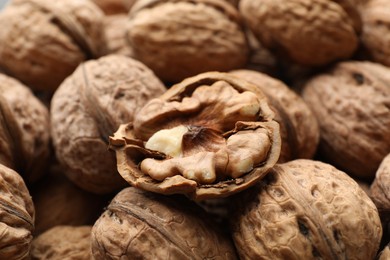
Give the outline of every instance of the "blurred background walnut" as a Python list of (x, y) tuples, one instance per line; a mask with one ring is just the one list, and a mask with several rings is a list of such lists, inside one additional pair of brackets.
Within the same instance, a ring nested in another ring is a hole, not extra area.
[(125, 14), (130, 10), (132, 6), (137, 0), (91, 0), (107, 15), (113, 15), (122, 13)]
[(127, 40), (127, 24), (129, 19), (127, 14), (118, 14), (116, 15), (112, 15), (104, 17), (104, 25), (106, 36), (106, 49), (108, 54), (115, 54), (124, 55), (129, 57), (133, 57), (133, 50), (131, 44)]

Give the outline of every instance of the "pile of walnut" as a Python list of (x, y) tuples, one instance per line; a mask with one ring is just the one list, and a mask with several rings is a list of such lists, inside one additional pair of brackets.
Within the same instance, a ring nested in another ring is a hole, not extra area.
[(10, 0), (0, 13), (0, 259), (253, 259), (389, 259), (390, 231), (390, 0), (43, 0)]

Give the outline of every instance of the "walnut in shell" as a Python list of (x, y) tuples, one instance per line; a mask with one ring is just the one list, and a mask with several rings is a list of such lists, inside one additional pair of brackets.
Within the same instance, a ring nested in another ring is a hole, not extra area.
[(67, 226), (58, 226), (52, 228), (35, 238), (32, 243), (31, 252), (30, 256), (32, 260), (61, 260), (65, 259), (70, 260), (92, 260), (90, 239), (91, 235), (91, 226), (81, 226), (77, 227)]
[(121, 191), (112, 201), (105, 211), (92, 228), (92, 250), (94, 259), (148, 259), (152, 260), (162, 259), (237, 259), (235, 250), (228, 236), (224, 236), (213, 222), (209, 221), (208, 216), (194, 204), (182, 197), (170, 197), (146, 192), (130, 187)]
[(378, 260), (386, 260), (390, 259), (390, 244), (388, 244), (380, 253), (378, 256)]
[(97, 193), (105, 193), (113, 191), (123, 186), (124, 182), (116, 170), (115, 155), (107, 150), (108, 138), (118, 127), (121, 123), (132, 122), (134, 116), (138, 111), (148, 100), (161, 94), (165, 91), (165, 87), (149, 69), (139, 62), (124, 56), (111, 55), (81, 64), (73, 74), (65, 80), (54, 94), (51, 105), (51, 126), (53, 142), (58, 160), (64, 166), (65, 174), (77, 185), (89, 191)]
[(32, 239), (32, 231), (34, 228), (34, 207), (28, 190), (23, 180), (18, 173), (0, 164), (0, 231), (1, 235), (0, 244), (0, 259), (8, 259), (17, 260), (26, 259), (29, 253)]
[(287, 57), (296, 62), (303, 65), (316, 66), (324, 65), (336, 60), (343, 59), (351, 57), (358, 45), (358, 38), (357, 34), (361, 29), (361, 22), (359, 13), (353, 2), (346, 0), (336, 1), (328, 0), (242, 0), (239, 5), (240, 11), (246, 22), (259, 40), (278, 55), (283, 58)]
[(123, 55), (131, 57), (133, 56), (133, 50), (130, 44), (127, 40), (126, 35), (126, 28), (128, 20), (128, 16), (125, 14), (119, 14), (115, 15), (111, 15), (104, 18), (104, 26), (107, 39), (106, 44), (106, 50), (108, 54), (116, 54)]
[(357, 183), (346, 174), (327, 164), (317, 161), (301, 159), (275, 166), (267, 176), (255, 187), (238, 195), (234, 202), (236, 215), (231, 220), (233, 239), (241, 259), (363, 259), (374, 259), (380, 244), (382, 230), (378, 212), (374, 204)]
[(113, 15), (122, 13), (125, 14), (131, 9), (131, 6), (138, 0), (91, 0), (107, 15)]
[(281, 153), (279, 159), (279, 163), (301, 158), (311, 159), (314, 155), (319, 141), (319, 127), (316, 119), (301, 97), (296, 94), (291, 90), (282, 82), (259, 72), (248, 70), (237, 70), (230, 73), (254, 84), (260, 88), (266, 96), (270, 105), (273, 109), (275, 113), (275, 121), (279, 122), (282, 141)]
[(303, 92), (303, 98), (312, 110), (317, 118), (320, 126), (320, 140), (319, 151), (325, 160), (348, 173), (363, 178), (372, 179), (381, 161), (390, 152), (390, 69), (378, 64), (367, 62), (352, 62), (341, 62), (328, 71), (313, 78), (305, 85)]
[(124, 179), (132, 185), (150, 191), (167, 194), (181, 193), (198, 200), (219, 197), (225, 197), (249, 187), (265, 175), (278, 159), (280, 152), (280, 143), (279, 124), (272, 119), (274, 115), (267, 103), (266, 98), (258, 87), (226, 73), (209, 72), (195, 76), (175, 85), (161, 96), (148, 102), (136, 115), (133, 123), (122, 125), (110, 140), (110, 147), (116, 151), (118, 170)]
[(223, 0), (138, 0), (130, 12), (130, 20), (128, 28), (128, 39), (134, 50), (134, 56), (152, 69), (163, 81), (178, 82), (189, 76), (193, 76), (199, 73), (210, 71), (226, 71), (242, 67), (247, 62), (248, 48), (244, 32), (241, 27), (238, 12), (233, 6)]
[(49, 141), (50, 137), (49, 128), (49, 114), (48, 110), (33, 94), (31, 90), (18, 81), (1, 73), (0, 75), (0, 163), (9, 167), (21, 174), (26, 181), (33, 182), (39, 178), (43, 173), (49, 156)]
[(104, 44), (103, 23), (103, 13), (91, 1), (81, 0), (52, 1), (48, 0), (12, 0), (0, 14), (0, 23), (3, 27), (0, 31), (0, 66), (9, 74), (20, 80), (33, 89), (38, 90), (54, 91), (67, 76), (83, 61), (90, 58), (97, 57), (101, 54)]

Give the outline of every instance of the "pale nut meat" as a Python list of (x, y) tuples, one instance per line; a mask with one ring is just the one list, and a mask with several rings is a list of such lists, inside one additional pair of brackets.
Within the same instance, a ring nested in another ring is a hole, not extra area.
[(248, 45), (240, 21), (238, 11), (231, 5), (223, 0), (138, 0), (131, 10), (127, 37), (134, 51), (134, 57), (144, 63), (155, 72), (158, 77), (164, 81), (175, 83), (180, 81), (187, 77), (193, 76), (200, 73), (210, 71), (226, 71), (239, 68), (245, 65), (248, 57)]
[(382, 160), (390, 151), (390, 69), (382, 65), (368, 62), (357, 62), (351, 61), (337, 64), (329, 70), (310, 79), (303, 89), (303, 97), (317, 118), (320, 128), (320, 138), (319, 151), (323, 159), (349, 174), (366, 179), (373, 179), (376, 171)]
[(37, 237), (32, 242), (30, 255), (30, 259), (35, 260), (61, 260), (65, 259), (70, 260), (88, 260), (92, 259), (90, 239), (91, 237), (91, 230), (92, 226), (57, 226), (48, 230)]
[(258, 86), (266, 96), (269, 104), (274, 111), (275, 115), (275, 120), (280, 124), (280, 133), (282, 141), (281, 152), (278, 163), (286, 162), (294, 159), (303, 158), (310, 159), (314, 156), (319, 140), (319, 128), (317, 120), (309, 108), (305, 103), (303, 99), (281, 81), (262, 73), (250, 70), (237, 70), (230, 73)]
[(249, 27), (260, 41), (277, 55), (283, 59), (287, 58), (299, 64), (311, 66), (322, 66), (337, 60), (344, 59), (351, 57), (358, 46), (358, 33), (361, 29), (361, 22), (358, 10), (350, 0), (337, 1), (325, 0), (241, 0), (239, 6), (240, 12)]
[(118, 171), (127, 182), (134, 186), (151, 191), (165, 194), (182, 193), (196, 200), (228, 196), (252, 185), (266, 174), (278, 159), (280, 152), (280, 143), (279, 124), (273, 120), (273, 113), (266, 102), (266, 98), (258, 87), (226, 73), (208, 72), (189, 78), (171, 88), (160, 97), (150, 100), (136, 115), (133, 123), (122, 125), (110, 140), (110, 148), (116, 151)]
[(330, 165), (321, 162), (304, 159), (299, 159), (275, 166), (265, 178), (255, 187), (237, 195), (233, 203), (235, 215), (231, 217), (231, 227), (233, 239), (241, 259), (362, 259), (374, 259), (378, 250), (382, 234), (381, 222), (375, 205), (357, 183), (346, 174)]
[(188, 260), (193, 259), (198, 260), (205, 259), (230, 260), (237, 259), (235, 249), (228, 235), (221, 232), (217, 225), (210, 220), (206, 213), (184, 197), (173, 197), (150, 193), (132, 187), (128, 187), (118, 193), (108, 206), (106, 210), (96, 222), (92, 229), (91, 241), (93, 256), (96, 260), (104, 259), (109, 260), (119, 259), (123, 260), (132, 259), (157, 260), (174, 259)]
[(124, 55), (129, 57), (133, 57), (133, 50), (130, 44), (127, 40), (126, 36), (126, 32), (128, 17), (126, 14), (119, 14), (115, 15), (111, 15), (104, 18), (104, 25), (106, 37), (106, 50), (108, 54), (113, 54)]
[(165, 91), (165, 87), (153, 73), (141, 63), (125, 56), (110, 55), (102, 58), (81, 64), (75, 72), (63, 82), (54, 95), (51, 104), (51, 127), (53, 143), (58, 160), (64, 168), (66, 174), (75, 184), (84, 189), (96, 193), (107, 193), (123, 187), (125, 183), (116, 170), (115, 155), (107, 150), (108, 138), (121, 124), (133, 121), (134, 116), (149, 99), (160, 95)]
[(24, 85), (17, 80), (0, 73), (0, 163), (17, 171), (24, 178), (26, 182), (34, 182), (44, 173), (50, 149), (49, 144), (50, 140), (49, 125), (49, 114), (48, 110), (34, 95), (29, 88)]
[(32, 232), (34, 228), (34, 206), (27, 188), (23, 180), (17, 172), (0, 164), (0, 231), (1, 235), (0, 244), (0, 259), (6, 259), (17, 260), (28, 259), (32, 238)]
[(20, 80), (33, 89), (53, 92), (67, 76), (71, 74), (78, 65), (84, 60), (97, 57), (103, 52), (104, 43), (103, 24), (103, 14), (98, 7), (89, 1), (81, 0), (54, 1), (46, 0), (12, 0), (0, 14), (0, 23), (3, 27), (0, 31), (0, 65), (6, 73)]

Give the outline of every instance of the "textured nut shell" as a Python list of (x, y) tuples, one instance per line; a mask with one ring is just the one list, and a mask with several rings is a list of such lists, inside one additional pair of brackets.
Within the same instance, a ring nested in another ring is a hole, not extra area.
[(26, 259), (28, 255), (30, 248), (32, 237), (31, 233), (34, 227), (34, 207), (30, 195), (24, 182), (18, 173), (0, 164), (0, 231), (1, 235), (0, 244), (0, 259)]
[(121, 123), (133, 121), (133, 117), (147, 100), (164, 92), (165, 88), (149, 69), (137, 61), (123, 56), (110, 55), (97, 60), (87, 62), (81, 65), (71, 76), (66, 79), (53, 96), (51, 107), (51, 125), (53, 142), (58, 159), (65, 167), (67, 176), (79, 186), (91, 192), (102, 193), (110, 192), (123, 186), (124, 182), (116, 170), (115, 155), (107, 150), (107, 139)]
[(275, 115), (275, 120), (280, 124), (280, 132), (282, 140), (282, 145), (281, 152), (278, 163), (289, 161), (293, 159), (304, 158), (310, 159), (314, 156), (319, 140), (319, 129), (317, 121), (313, 114), (301, 97), (296, 94), (291, 90), (282, 82), (259, 72), (248, 70), (237, 70), (230, 73), (258, 86), (264, 93), (267, 97), (270, 105), (274, 109)]
[(33, 94), (29, 89), (18, 81), (0, 73), (0, 155), (0, 163), (1, 163), (19, 172), (27, 182), (33, 182), (43, 174), (49, 154), (49, 142), (50, 138), (49, 127), (49, 114), (48, 110)]
[(77, 227), (67, 226), (57, 226), (45, 232), (33, 240), (31, 251), (31, 259), (42, 260), (61, 260), (65, 259), (70, 260), (87, 260), (92, 259), (90, 242), (91, 232), (91, 226), (81, 226)]
[(135, 0), (91, 0), (107, 15), (112, 15), (122, 13), (127, 13), (130, 9), (132, 5), (137, 1)]
[(128, 56), (133, 58), (133, 51), (131, 46), (126, 37), (126, 33), (127, 23), (129, 19), (126, 14), (119, 14), (117, 15), (106, 16), (104, 20), (106, 36), (107, 40), (106, 42), (107, 46), (107, 53), (112, 54), (116, 54)]
[(364, 24), (363, 31), (361, 38), (363, 44), (366, 49), (371, 57), (370, 58), (375, 61), (381, 63), (385, 65), (390, 66), (390, 2), (386, 0), (370, 0), (364, 7), (362, 11), (362, 16)]
[(366, 194), (349, 176), (333, 167), (321, 162), (301, 159), (275, 166), (266, 178), (255, 188), (241, 194), (235, 202), (237, 215), (232, 219), (233, 237), (241, 259), (374, 259), (378, 249), (382, 233), (381, 224), (376, 207)]
[[(132, 10), (128, 30), (128, 39), (133, 47), (135, 57), (152, 69), (163, 81), (178, 82), (185, 78), (202, 72), (213, 71), (226, 71), (242, 67), (247, 62), (248, 48), (245, 36), (238, 21), (238, 12), (229, 4), (221, 0), (209, 1), (155, 1), (154, 5), (148, 6), (150, 0), (142, 1), (136, 3)], [(213, 5), (207, 2), (214, 2)]]
[[(253, 32), (265, 46), (272, 49), (278, 54), (283, 57), (287, 56), (297, 63), (314, 66), (323, 65), (333, 61), (350, 57), (357, 47), (358, 41), (356, 31), (360, 26), (360, 19), (357, 11), (348, 0), (342, 1), (342, 5), (329, 0), (242, 0), (240, 3), (240, 12)], [(345, 6), (349, 8), (342, 8)]]
[(378, 257), (378, 260), (386, 260), (390, 259), (390, 244), (388, 244), (380, 253)]
[(320, 126), (320, 141), (319, 150), (326, 160), (348, 173), (364, 178), (373, 178), (382, 159), (390, 152), (390, 69), (378, 64), (366, 62), (345, 62), (338, 64), (326, 73), (316, 76), (307, 83), (303, 91), (303, 97), (317, 118)]
[(8, 73), (19, 79), (33, 89), (54, 91), (67, 76), (84, 60), (100, 54), (104, 39), (102, 32), (103, 13), (89, 1), (71, 0), (63, 1), (33, 0), (29, 1), (21, 0), (14, 0), (0, 13), (0, 22), (3, 26), (0, 32), (0, 66)]
[(92, 251), (95, 259), (222, 259), (237, 259), (234, 247), (228, 237), (222, 235), (213, 223), (208, 220), (205, 213), (199, 210), (196, 205), (177, 197), (172, 198), (160, 195), (143, 192), (135, 188), (130, 187), (123, 190), (115, 197), (102, 215), (94, 225), (92, 231)]
[(370, 192), (371, 198), (377, 207), (384, 223), (390, 222), (390, 154), (388, 154), (383, 160), (378, 169), (374, 180), (370, 188)]

